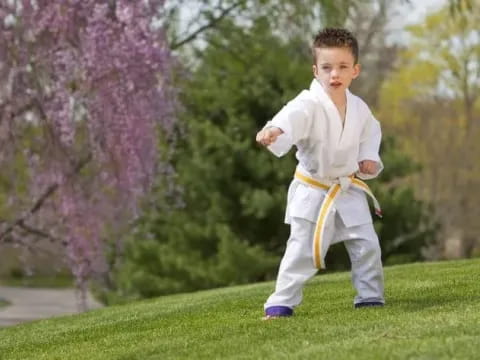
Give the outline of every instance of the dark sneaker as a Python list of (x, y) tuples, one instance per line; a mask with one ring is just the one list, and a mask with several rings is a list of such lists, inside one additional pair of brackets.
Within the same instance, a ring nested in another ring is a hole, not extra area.
[(384, 305), (385, 304), (381, 302), (377, 302), (373, 301), (374, 302), (364, 302), (358, 303), (354, 305), (355, 308), (370, 307), (383, 307)]

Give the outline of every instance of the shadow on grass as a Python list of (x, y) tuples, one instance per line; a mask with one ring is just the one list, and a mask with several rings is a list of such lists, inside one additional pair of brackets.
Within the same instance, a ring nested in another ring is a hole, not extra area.
[(400, 309), (403, 311), (412, 312), (423, 311), (430, 308), (442, 308), (446, 307), (453, 308), (463, 308), (470, 304), (478, 304), (480, 301), (480, 296), (466, 296), (454, 294), (444, 294), (433, 297), (429, 296), (415, 295), (408, 299), (396, 298), (392, 297), (388, 302), (387, 306), (390, 308), (395, 308)]

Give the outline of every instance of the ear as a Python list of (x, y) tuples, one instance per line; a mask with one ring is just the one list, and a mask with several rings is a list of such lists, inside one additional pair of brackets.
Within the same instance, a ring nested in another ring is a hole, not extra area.
[(316, 65), (314, 64), (312, 67), (312, 69), (314, 77), (317, 77), (318, 75), (318, 69)]
[(357, 64), (354, 65), (354, 70), (353, 79), (357, 78), (359, 75), (361, 71), (361, 65), (357, 63)]

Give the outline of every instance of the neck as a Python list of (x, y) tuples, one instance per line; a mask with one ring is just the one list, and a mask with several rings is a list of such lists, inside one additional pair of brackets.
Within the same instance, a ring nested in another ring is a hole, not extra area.
[(336, 106), (344, 106), (346, 103), (346, 93), (345, 91), (343, 92), (339, 92), (332, 94), (333, 93), (329, 93), (329, 95), (332, 100)]

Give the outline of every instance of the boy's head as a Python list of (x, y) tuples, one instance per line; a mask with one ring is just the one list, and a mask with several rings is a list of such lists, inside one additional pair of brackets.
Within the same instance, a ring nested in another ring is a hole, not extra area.
[(360, 71), (360, 66), (358, 63), (358, 43), (354, 36), (348, 31), (344, 29), (334, 28), (325, 28), (318, 33), (314, 39), (312, 48), (313, 62), (313, 74), (321, 83), (325, 89), (330, 94), (334, 94), (337, 92), (343, 91), (350, 86), (351, 81), (359, 75)]

